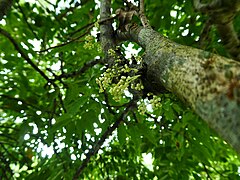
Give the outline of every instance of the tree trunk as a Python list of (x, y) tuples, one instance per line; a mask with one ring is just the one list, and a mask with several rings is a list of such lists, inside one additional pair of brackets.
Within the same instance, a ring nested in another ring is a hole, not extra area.
[(129, 32), (125, 34), (125, 38), (129, 38), (142, 46), (145, 50), (144, 62), (147, 66), (146, 79), (154, 86), (163, 86), (168, 90), (175, 94), (184, 101), (204, 120), (208, 123), (210, 127), (217, 131), (239, 154), (240, 152), (240, 145), (239, 141), (240, 137), (240, 73), (240, 63), (236, 61), (210, 53), (205, 51), (175, 43), (164, 37), (154, 30), (147, 28), (137, 27), (139, 28), (132, 28)]

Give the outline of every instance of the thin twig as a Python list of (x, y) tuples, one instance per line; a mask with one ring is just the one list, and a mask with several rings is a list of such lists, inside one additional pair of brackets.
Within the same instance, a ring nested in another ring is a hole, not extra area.
[(102, 19), (103, 20), (98, 20), (90, 23), (82, 27), (81, 27), (78, 29), (74, 31), (69, 34), (70, 37), (79, 32), (87, 28), (92, 29), (90, 28), (94, 27), (94, 24), (98, 22), (98, 24), (101, 24), (107, 21), (109, 21), (115, 19), (117, 16), (118, 15), (114, 16)]
[[(49, 50), (57, 48), (62, 47), (71, 43), (83, 37), (89, 33), (91, 28), (93, 28), (95, 23), (98, 21), (95, 21), (95, 22), (88, 24), (73, 32), (68, 35), (71, 36), (72, 36), (78, 32), (79, 32), (87, 28), (89, 29), (83, 34), (75, 38), (70, 40), (70, 41), (65, 42), (65, 43), (54, 46), (48, 48), (43, 50), (38, 51), (36, 51), (40, 53), (45, 52)], [(114, 17), (107, 18), (100, 21), (99, 20), (99, 24), (101, 24), (105, 22), (116, 18), (116, 16), (112, 16)], [(79, 42), (83, 42), (85, 41), (81, 41)]]
[(71, 37), (77, 33), (87, 28), (90, 29), (95, 26), (94, 25), (95, 22), (92, 22), (88, 24), (82, 27), (81, 27), (78, 29), (68, 34), (69, 37)]
[(56, 81), (57, 80), (64, 78), (70, 78), (74, 77), (79, 76), (89, 69), (90, 68), (99, 63), (100, 61), (101, 63), (101, 59), (96, 59), (89, 61), (84, 64), (82, 68), (77, 71), (71, 72), (72, 73), (61, 74), (61, 75), (56, 77)]
[[(72, 36), (78, 32), (79, 32), (87, 28), (89, 29), (83, 34), (73, 39), (72, 39), (69, 41), (62, 44), (61, 44), (51, 47), (48, 48), (40, 51), (37, 51), (41, 53), (42, 52), (48, 51), (48, 50), (60, 47), (67, 45), (72, 42), (77, 40), (81, 38), (87, 34), (89, 33), (90, 29), (94, 27), (94, 25), (97, 21), (90, 23), (80, 28), (75, 31), (72, 32), (68, 35), (69, 37)], [(102, 23), (113, 19), (117, 17), (116, 16), (112, 16), (114, 17), (107, 18), (103, 20), (99, 21), (99, 24), (103, 24)], [(79, 42), (83, 42), (85, 41), (81, 41)]]
[(59, 54), (60, 66), (60, 70), (62, 75), (64, 73), (64, 69), (63, 65), (64, 67), (63, 53), (64, 52), (60, 52)]
[[(75, 41), (76, 41), (84, 36), (90, 32), (86, 32), (80, 36), (73, 39), (64, 43), (54, 46), (48, 48), (43, 50), (38, 51), (36, 51), (40, 53), (45, 52), (49, 50), (61, 47), (65, 46)], [(83, 42), (85, 41), (81, 41), (79, 42)]]

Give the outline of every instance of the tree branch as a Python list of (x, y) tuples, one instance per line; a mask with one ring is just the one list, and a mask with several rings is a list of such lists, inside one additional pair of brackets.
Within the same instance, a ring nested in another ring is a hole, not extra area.
[[(71, 43), (78, 40), (79, 39), (83, 37), (89, 33), (91, 28), (93, 28), (95, 23), (98, 21), (91, 23), (90, 23), (76, 30), (69, 34), (69, 37), (72, 36), (78, 32), (79, 32), (87, 28), (87, 30), (81, 35), (66, 42), (55, 46), (50, 47), (46, 49), (38, 51), (40, 53), (45, 52), (49, 50), (57, 48), (62, 47)], [(106, 19), (102, 19), (104, 20), (99, 21), (99, 24), (101, 24), (107, 21), (112, 20), (116, 18), (116, 16), (111, 17)], [(79, 42), (83, 42), (85, 41), (81, 41)]]
[(149, 21), (145, 15), (144, 10), (144, 0), (140, 0), (140, 4), (139, 15), (141, 22), (143, 26), (144, 27), (151, 28), (151, 26), (149, 22)]
[(101, 24), (107, 21), (110, 21), (116, 18), (116, 16), (110, 16), (112, 17), (108, 17), (108, 18), (93, 22), (89, 23), (90, 24), (85, 25), (82, 27), (81, 27), (78, 29), (70, 33), (69, 34), (68, 36), (70, 37), (79, 32), (87, 28), (89, 29), (93, 28), (95, 23), (98, 22), (100, 24)]
[(112, 126), (108, 127), (108, 128), (103, 134), (100, 139), (96, 142), (95, 146), (87, 153), (86, 158), (87, 159), (84, 159), (81, 165), (77, 170), (73, 178), (73, 180), (77, 180), (79, 176), (80, 176), (82, 172), (87, 166), (91, 158), (92, 157), (96, 154), (103, 144), (108, 137), (112, 134), (114, 130), (118, 128), (121, 122), (124, 121), (128, 114), (135, 106), (135, 101), (131, 101), (126, 108), (119, 117), (114, 123)]
[(41, 70), (39, 69), (37, 65), (34, 64), (28, 56), (28, 55), (23, 52), (23, 51), (17, 43), (9, 33), (3, 29), (0, 28), (0, 34), (4, 35), (7, 39), (9, 39), (14, 46), (15, 48), (27, 62), (30, 65), (42, 76), (45, 80), (51, 83), (52, 83), (51, 79), (49, 79), (47, 75)]
[[(76, 41), (82, 37), (89, 33), (90, 32), (87, 32), (78, 37), (64, 43), (54, 46), (52, 46), (48, 48), (38, 51), (36, 52), (41, 53), (42, 53), (47, 51), (53, 49), (65, 46), (75, 41)], [(85, 42), (83, 41), (85, 40), (81, 41), (79, 42)]]
[(102, 59), (96, 59), (89, 61), (84, 64), (82, 68), (77, 71), (76, 71), (69, 73), (65, 74), (61, 74), (61, 75), (56, 77), (57, 80), (64, 78), (70, 78), (78, 76), (82, 74), (90, 68), (92, 68), (92, 67), (102, 61), (100, 60)]

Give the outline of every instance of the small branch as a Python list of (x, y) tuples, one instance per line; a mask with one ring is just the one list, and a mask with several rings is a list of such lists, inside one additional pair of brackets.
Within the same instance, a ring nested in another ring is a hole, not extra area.
[(85, 29), (90, 29), (94, 27), (94, 23), (96, 22), (91, 22), (93, 23), (90, 23), (74, 31), (70, 33), (69, 34), (68, 36), (70, 37), (79, 32)]
[(83, 66), (82, 68), (77, 71), (76, 71), (69, 73), (65, 74), (61, 74), (61, 75), (56, 77), (56, 81), (57, 80), (64, 78), (70, 78), (74, 77), (79, 76), (89, 69), (89, 68), (93, 68), (92, 67), (102, 61), (100, 60), (102, 59), (94, 59), (94, 60), (86, 62)]
[[(30, 65), (47, 81), (51, 83), (52, 83), (51, 79), (49, 79), (47, 75), (41, 70), (39, 69), (37, 65), (36, 66), (32, 60), (31, 62), (31, 60), (28, 56), (28, 55), (24, 53), (24, 52), (13, 38), (8, 32), (3, 29), (0, 28), (0, 34), (4, 35), (7, 39), (11, 41), (11, 42), (14, 46), (15, 48), (27, 62)], [(55, 84), (52, 85), (56, 86)]]
[(100, 20), (93, 22), (90, 23), (74, 31), (69, 34), (70, 37), (79, 32), (87, 28), (89, 29), (93, 28), (95, 23), (98, 22), (100, 24), (102, 24), (107, 21), (110, 21), (116, 18), (118, 16), (114, 16), (110, 17)]
[(140, 0), (140, 4), (139, 15), (141, 22), (143, 26), (143, 27), (150, 28), (151, 28), (151, 26), (149, 22), (149, 21), (145, 15), (144, 10), (144, 0)]
[[(98, 21), (95, 21), (95, 22), (88, 24), (73, 32), (68, 35), (71, 36), (72, 36), (78, 32), (79, 32), (87, 28), (87, 31), (83, 34), (75, 38), (70, 40), (70, 41), (65, 42), (65, 43), (50, 47), (46, 49), (39, 51), (38, 52), (40, 53), (45, 52), (49, 50), (57, 48), (62, 47), (71, 43), (83, 37), (89, 33), (91, 28), (93, 28), (95, 23)], [(99, 20), (99, 24), (103, 24), (104, 22), (112, 20), (116, 18), (116, 16), (112, 16), (114, 17), (111, 17), (104, 19), (100, 21)], [(85, 41), (81, 41), (79, 42), (83, 42)]]
[(60, 63), (61, 61), (60, 66), (61, 74), (65, 73), (64, 72), (64, 68), (63, 70), (64, 66), (63, 53), (64, 52), (60, 52), (59, 57)]
[(125, 32), (117, 31), (116, 34), (116, 41), (117, 43), (121, 43), (123, 41), (134, 40), (132, 41), (138, 42), (138, 34), (141, 30), (142, 29), (145, 27), (141, 26), (140, 26), (134, 23), (135, 24), (131, 24), (127, 27), (130, 27), (127, 29), (129, 30)]
[(44, 9), (46, 8), (47, 11), (47, 9), (50, 10), (44, 6), (41, 1), (37, 0), (40, 6)]
[(112, 134), (114, 130), (118, 128), (121, 122), (126, 118), (128, 114), (135, 106), (135, 102), (133, 100), (126, 108), (120, 116), (115, 122), (115, 123), (106, 130), (101, 137), (96, 143), (94, 147), (90, 150), (86, 156), (86, 159), (84, 159), (81, 165), (77, 170), (73, 178), (73, 180), (77, 180), (79, 176), (80, 176), (82, 172), (87, 166), (91, 158), (92, 157), (96, 154), (103, 144), (108, 137)]
[[(86, 32), (80, 36), (73, 39), (62, 44), (61, 44), (54, 46), (48, 48), (43, 50), (38, 51), (36, 52), (42, 53), (47, 51), (53, 49), (65, 46), (73, 42), (78, 40), (79, 39), (83, 37), (89, 33), (89, 31)], [(81, 41), (79, 42), (83, 42), (85, 41)]]

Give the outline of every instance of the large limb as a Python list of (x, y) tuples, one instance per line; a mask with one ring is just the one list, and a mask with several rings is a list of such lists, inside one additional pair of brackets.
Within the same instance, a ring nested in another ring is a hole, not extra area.
[[(134, 27), (127, 32), (125, 36), (141, 45), (145, 50), (144, 63), (146, 63), (146, 77), (149, 83), (151, 83), (156, 87), (161, 87), (162, 85), (168, 90), (174, 93), (188, 105), (222, 137), (240, 154), (240, 145), (239, 141), (240, 137), (240, 73), (240, 63), (236, 61), (201, 50), (177, 44), (164, 37), (157, 32), (149, 28), (137, 27), (139, 28)], [(159, 92), (161, 93), (161, 88), (159, 88)]]

